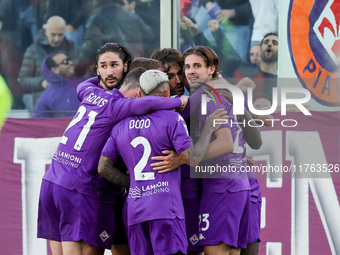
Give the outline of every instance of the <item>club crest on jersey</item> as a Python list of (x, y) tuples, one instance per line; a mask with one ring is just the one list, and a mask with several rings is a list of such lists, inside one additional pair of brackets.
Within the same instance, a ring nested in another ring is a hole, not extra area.
[(315, 1), (291, 0), (288, 15), (288, 40), (291, 59), (296, 73), (302, 85), (312, 93), (312, 97), (321, 104), (333, 106), (339, 105), (340, 99), (340, 81), (334, 78), (339, 77), (340, 51), (340, 0), (319, 0)]
[(193, 246), (194, 246), (198, 243), (199, 239), (197, 235), (195, 234), (189, 239)]
[(104, 242), (110, 237), (106, 231), (105, 229), (100, 235), (99, 235), (102, 241)]

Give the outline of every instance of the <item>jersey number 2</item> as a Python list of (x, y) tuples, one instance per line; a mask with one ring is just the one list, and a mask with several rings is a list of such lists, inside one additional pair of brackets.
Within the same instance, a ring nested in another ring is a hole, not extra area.
[(135, 179), (136, 181), (151, 180), (155, 179), (155, 175), (154, 172), (142, 172), (147, 164), (149, 157), (151, 153), (151, 147), (149, 142), (145, 137), (139, 136), (138, 136), (131, 141), (131, 145), (135, 148), (139, 145), (141, 144), (142, 145), (144, 149), (143, 154), (141, 158), (134, 168), (134, 173)]

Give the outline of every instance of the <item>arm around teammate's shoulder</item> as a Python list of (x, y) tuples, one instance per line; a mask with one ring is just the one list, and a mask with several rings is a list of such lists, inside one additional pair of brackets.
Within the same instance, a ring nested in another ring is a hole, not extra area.
[[(227, 112), (221, 108), (216, 110), (206, 119), (204, 127), (202, 131), (199, 140), (195, 144), (195, 145), (186, 150), (180, 154), (185, 160), (188, 165), (192, 166), (196, 166), (204, 159), (208, 156), (206, 154), (210, 155), (212, 153), (216, 153), (215, 151), (209, 152), (211, 149), (211, 136), (213, 132), (217, 139), (219, 134), (223, 134), (227, 128), (220, 129), (222, 121), (228, 119)], [(222, 146), (216, 148), (219, 152), (224, 151), (225, 147), (227, 147), (227, 151), (231, 150), (232, 151), (234, 147), (230, 148), (224, 144), (224, 147)]]

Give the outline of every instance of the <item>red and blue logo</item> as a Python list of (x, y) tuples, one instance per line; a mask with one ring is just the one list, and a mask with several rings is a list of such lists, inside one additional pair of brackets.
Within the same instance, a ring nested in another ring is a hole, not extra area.
[[(217, 98), (219, 101), (221, 106), (222, 106), (222, 102), (220, 97), (215, 89), (211, 86), (207, 84), (199, 82), (201, 84), (207, 87), (215, 94), (216, 94)], [(204, 91), (211, 97), (217, 107), (217, 103), (214, 97), (211, 92), (201, 87), (200, 89)]]
[(296, 73), (302, 85), (312, 93), (312, 97), (321, 104), (333, 106), (340, 105), (340, 80), (335, 78), (339, 77), (340, 51), (340, 0), (308, 0), (291, 0), (290, 3), (288, 18), (288, 40), (291, 59)]

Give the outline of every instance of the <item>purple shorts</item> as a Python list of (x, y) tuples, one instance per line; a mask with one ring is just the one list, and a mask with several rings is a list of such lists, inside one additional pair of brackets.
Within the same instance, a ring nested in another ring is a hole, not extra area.
[(81, 240), (94, 246), (110, 249), (112, 244), (126, 244), (127, 242), (122, 216), (122, 205), (118, 204), (103, 203), (99, 203), (97, 199), (86, 195), (81, 194), (73, 190), (70, 190), (43, 179), (40, 193), (38, 215), (38, 238), (42, 238), (50, 240), (61, 241), (79, 241)]
[(186, 232), (188, 239), (188, 251), (199, 252), (203, 252), (203, 248), (199, 246), (199, 219), (198, 221), (200, 203), (200, 199), (201, 198), (198, 197), (194, 198), (183, 198), (183, 202), (185, 213), (185, 218)]
[(256, 202), (251, 201), (250, 206), (250, 217), (248, 237), (248, 244), (256, 242), (261, 241), (260, 236), (260, 232), (261, 212), (261, 202), (258, 201)]
[(222, 242), (230, 246), (238, 248), (247, 248), (248, 237), (247, 239), (250, 213), (250, 191), (231, 192), (227, 191), (224, 193), (204, 193), (202, 194), (199, 217), (200, 226), (200, 233), (199, 237), (200, 246), (209, 245), (216, 245)]
[(186, 254), (187, 248), (187, 239), (185, 231), (185, 220), (177, 219), (161, 219), (143, 222), (141, 223), (128, 226), (128, 240), (130, 245), (130, 249), (131, 255), (157, 255), (174, 254), (180, 251), (184, 254)]

